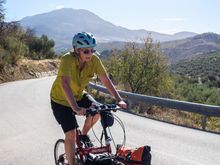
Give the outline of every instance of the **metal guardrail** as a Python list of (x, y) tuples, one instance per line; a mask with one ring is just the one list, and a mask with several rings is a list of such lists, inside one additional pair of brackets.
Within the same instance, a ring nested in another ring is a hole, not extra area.
[[(166, 107), (174, 109), (181, 110), (189, 112), (197, 113), (203, 115), (202, 122), (202, 127), (204, 131), (206, 127), (206, 120), (207, 116), (211, 116), (220, 117), (220, 106), (209, 105), (203, 104), (193, 103), (191, 102), (181, 101), (158, 97), (150, 96), (139, 94), (128, 92), (118, 90), (118, 91), (122, 97), (127, 99), (128, 101), (130, 100), (131, 101), (142, 102), (154, 105), (163, 106), (161, 107)], [(109, 93), (107, 89), (104, 87), (95, 83), (91, 83), (88, 85), (92, 88), (107, 94)]]

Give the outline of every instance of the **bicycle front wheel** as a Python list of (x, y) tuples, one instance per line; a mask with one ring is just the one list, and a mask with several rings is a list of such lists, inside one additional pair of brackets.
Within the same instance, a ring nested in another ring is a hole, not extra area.
[(55, 165), (68, 165), (67, 157), (65, 153), (64, 145), (64, 141), (63, 139), (59, 139), (55, 144), (54, 149), (54, 153)]
[[(64, 140), (62, 139), (60, 139), (55, 143), (54, 152), (55, 165), (68, 165), (68, 162), (67, 157), (65, 151), (64, 144)], [(79, 153), (78, 155), (76, 152), (75, 157), (75, 164), (78, 165), (83, 165), (82, 161), (80, 159)]]

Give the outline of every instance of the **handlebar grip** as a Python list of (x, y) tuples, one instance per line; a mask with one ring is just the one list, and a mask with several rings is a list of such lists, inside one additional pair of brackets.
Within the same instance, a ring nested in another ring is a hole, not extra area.
[(87, 118), (89, 115), (93, 116), (97, 114), (98, 112), (107, 111), (113, 111), (115, 112), (119, 109), (121, 108), (117, 105), (113, 104), (101, 104), (103, 105), (95, 106), (87, 110), (85, 115), (86, 115)]
[(92, 108), (91, 108), (87, 110), (86, 113), (86, 117), (90, 116), (89, 115), (93, 116), (97, 114), (98, 113), (96, 109)]

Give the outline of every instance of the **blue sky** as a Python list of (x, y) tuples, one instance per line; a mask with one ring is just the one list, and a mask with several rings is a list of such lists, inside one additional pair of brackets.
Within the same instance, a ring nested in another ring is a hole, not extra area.
[(220, 0), (7, 0), (4, 6), (6, 9), (5, 13), (7, 21), (19, 20), (26, 16), (31, 16), (37, 14), (43, 13), (58, 9), (64, 7), (76, 9), (85, 9), (90, 11), (97, 15), (103, 19), (112, 23), (118, 26), (125, 27), (129, 29), (141, 29), (150, 30), (163, 33), (171, 34), (182, 31), (189, 31), (199, 33), (210, 32), (214, 32), (220, 34)]

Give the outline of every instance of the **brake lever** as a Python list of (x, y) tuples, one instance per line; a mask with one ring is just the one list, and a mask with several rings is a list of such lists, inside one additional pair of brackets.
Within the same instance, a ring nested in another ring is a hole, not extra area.
[(116, 105), (116, 106), (113, 110), (113, 112), (115, 112), (120, 109), (121, 109), (120, 106)]

